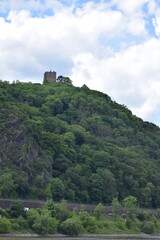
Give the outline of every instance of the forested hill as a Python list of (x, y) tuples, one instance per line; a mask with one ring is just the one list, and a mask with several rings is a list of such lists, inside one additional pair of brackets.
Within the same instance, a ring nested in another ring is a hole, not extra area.
[(137, 197), (139, 204), (144, 207), (160, 207), (160, 129), (153, 124), (145, 122), (135, 116), (124, 106), (120, 105), (115, 102), (108, 96), (99, 92), (81, 88), (77, 88), (64, 83), (56, 83), (43, 85), (28, 83), (17, 83), (10, 84), (6, 82), (0, 82), (0, 117), (1, 121), (0, 126), (0, 198), (7, 198), (46, 199), (51, 196), (55, 202), (63, 198), (70, 202), (91, 203), (99, 203), (110, 204), (113, 198), (117, 197), (121, 200), (130, 195)]

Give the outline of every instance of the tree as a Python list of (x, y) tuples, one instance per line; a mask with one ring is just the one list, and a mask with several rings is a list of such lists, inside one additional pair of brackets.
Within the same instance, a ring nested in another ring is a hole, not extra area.
[(59, 155), (56, 159), (54, 163), (54, 170), (56, 170), (56, 172), (60, 172), (60, 174), (65, 173), (68, 168), (72, 165), (72, 162), (67, 157), (62, 154), (59, 154)]
[(61, 179), (57, 178), (52, 178), (48, 186), (48, 195), (51, 196), (54, 201), (61, 201), (59, 200), (63, 199), (64, 191), (65, 190), (64, 185)]
[(110, 204), (113, 198), (117, 196), (116, 181), (114, 176), (110, 170), (108, 169), (98, 169), (97, 171), (97, 175), (98, 174), (101, 176), (102, 180), (102, 198), (104, 203), (106, 203)]
[(103, 185), (103, 181), (102, 177), (97, 174), (92, 174), (90, 186), (89, 191), (90, 197), (92, 201), (97, 203), (102, 201), (102, 193)]
[(8, 218), (9, 217), (7, 211), (4, 209), (0, 207), (0, 213), (1, 217), (4, 217)]
[(4, 218), (0, 218), (0, 233), (5, 233), (10, 232), (11, 228), (11, 223), (9, 219)]
[(101, 219), (100, 218), (103, 214), (104, 208), (102, 204), (103, 203), (99, 203), (94, 210), (93, 215), (94, 213), (94, 215), (97, 219)]
[(57, 82), (67, 83), (66, 84), (72, 85), (72, 81), (69, 77), (65, 77), (61, 75), (57, 77), (59, 78), (56, 79)]
[(8, 198), (11, 197), (16, 196), (16, 189), (17, 185), (14, 182), (12, 174), (10, 170), (11, 169), (7, 169), (2, 172), (1, 170), (0, 181), (0, 197)]
[(136, 214), (138, 210), (137, 203), (137, 198), (132, 196), (129, 196), (127, 197), (123, 200), (124, 206), (126, 209), (128, 217), (131, 217), (132, 219), (133, 215), (134, 215)]
[(25, 214), (24, 207), (22, 203), (23, 202), (19, 200), (15, 200), (11, 205), (8, 211), (10, 216), (14, 218), (16, 218), (20, 216), (24, 216)]
[(154, 191), (155, 193), (155, 188), (153, 184), (152, 183), (148, 183), (147, 182), (146, 187), (142, 188), (141, 189), (140, 193), (139, 202), (142, 203), (144, 207), (148, 207), (151, 206), (152, 198)]
[(53, 201), (54, 200), (49, 200), (45, 203), (44, 208), (44, 209), (48, 209), (46, 210), (50, 211), (52, 217), (55, 217), (56, 215), (56, 207)]
[(14, 181), (17, 187), (16, 186), (16, 191), (18, 195), (19, 196), (23, 198), (27, 196), (29, 194), (30, 190), (31, 190), (26, 178), (26, 177), (21, 176), (19, 173), (15, 172), (14, 175), (15, 175), (14, 177)]
[(83, 227), (89, 232), (92, 233), (94, 233), (96, 229), (96, 218), (94, 216), (90, 216), (88, 212), (84, 211), (86, 212), (81, 213), (80, 218), (80, 219), (82, 222)]
[(33, 225), (32, 226), (32, 227), (37, 234), (42, 234), (42, 235), (54, 233), (57, 231), (58, 221), (54, 218), (50, 217), (48, 214), (43, 214), (41, 215), (35, 220)]
[(40, 216), (40, 214), (37, 209), (30, 209), (30, 210), (26, 212), (26, 217), (30, 227), (32, 227), (33, 223), (34, 225), (35, 220), (39, 218)]
[(120, 215), (121, 211), (121, 205), (117, 198), (114, 198), (112, 201), (112, 211), (114, 215), (115, 213), (115, 217), (116, 216)]
[(61, 203), (56, 205), (56, 210), (55, 208), (56, 212), (55, 214), (56, 219), (57, 219), (61, 222), (65, 221), (67, 218), (71, 218), (72, 216), (72, 212), (71, 212), (67, 209), (66, 202), (67, 202), (66, 200), (62, 200)]
[(151, 234), (154, 233), (155, 226), (153, 222), (149, 221), (145, 221), (147, 222), (144, 222), (142, 227), (142, 231), (147, 234)]

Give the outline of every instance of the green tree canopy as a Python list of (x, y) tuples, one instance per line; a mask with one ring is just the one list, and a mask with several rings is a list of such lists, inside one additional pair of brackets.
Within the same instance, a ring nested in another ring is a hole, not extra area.
[(59, 200), (63, 199), (64, 194), (64, 190), (65, 188), (63, 183), (61, 179), (57, 178), (52, 178), (48, 186), (48, 192), (49, 196), (51, 196), (54, 201), (61, 201)]

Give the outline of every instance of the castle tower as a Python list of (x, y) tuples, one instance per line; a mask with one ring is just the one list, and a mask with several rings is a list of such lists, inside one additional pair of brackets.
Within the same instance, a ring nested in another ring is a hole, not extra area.
[(44, 75), (44, 82), (43, 80), (44, 84), (46, 82), (51, 83), (56, 82), (56, 72), (52, 71), (54, 72), (49, 71), (51, 72), (45, 72)]

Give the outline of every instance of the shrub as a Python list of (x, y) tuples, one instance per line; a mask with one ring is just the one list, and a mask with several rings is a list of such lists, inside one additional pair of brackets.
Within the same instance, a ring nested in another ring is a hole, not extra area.
[(55, 206), (55, 215), (56, 219), (57, 219), (61, 222), (65, 221), (67, 219), (72, 217), (72, 211), (71, 213), (68, 209), (67, 211), (66, 204), (62, 202), (61, 202), (61, 204)]
[(59, 221), (58, 221), (54, 218), (50, 217), (48, 218), (49, 230), (50, 235), (51, 233), (55, 233), (57, 230), (58, 225)]
[(115, 221), (115, 224), (117, 228), (123, 231), (127, 230), (126, 229), (126, 224), (125, 220), (121, 217), (117, 217)]
[(0, 214), (3, 218), (4, 217), (8, 218), (9, 217), (8, 214), (5, 209), (1, 208), (0, 209)]
[(33, 227), (33, 230), (38, 234), (43, 234), (41, 235), (55, 233), (57, 231), (58, 221), (54, 218), (51, 217), (47, 215), (42, 215), (38, 217), (35, 221), (32, 227)]
[(20, 217), (12, 219), (11, 218), (11, 223), (12, 225), (11, 226), (13, 230), (18, 231), (24, 232), (25, 231), (29, 229), (29, 226), (28, 221), (21, 216)]
[(0, 233), (5, 233), (10, 232), (11, 227), (11, 223), (9, 219), (4, 218), (0, 218)]
[(11, 226), (13, 231), (20, 231), (21, 229), (20, 225), (18, 224), (20, 223), (14, 222), (13, 222)]
[(151, 234), (154, 232), (155, 226), (153, 222), (147, 221), (145, 222), (144, 223), (142, 227), (142, 230), (144, 233)]
[(151, 220), (152, 214), (149, 212), (139, 212), (137, 216), (137, 218), (141, 221), (147, 220)]
[(132, 227), (132, 220), (129, 218), (127, 218), (126, 221), (126, 227), (129, 229), (133, 228)]
[(104, 207), (103, 206), (101, 203), (99, 203), (94, 210), (94, 215), (97, 219), (101, 219), (100, 218), (103, 214)]
[(83, 228), (80, 222), (81, 221), (76, 220), (78, 219), (69, 218), (65, 220), (60, 226), (60, 231), (65, 234), (70, 235), (77, 235), (81, 233)]
[(32, 227), (32, 225), (33, 225), (35, 220), (39, 218), (40, 214), (39, 214), (38, 210), (34, 209), (30, 209), (30, 210), (26, 212), (26, 217), (30, 227)]
[(83, 227), (88, 231), (88, 232), (93, 233), (96, 231), (96, 221), (95, 217), (91, 216), (90, 216), (88, 212), (84, 212), (80, 215), (80, 219), (82, 222)]
[(13, 218), (18, 218), (20, 216), (25, 216), (24, 205), (23, 207), (22, 201), (18, 200), (15, 200), (11, 205), (8, 211), (9, 215)]

